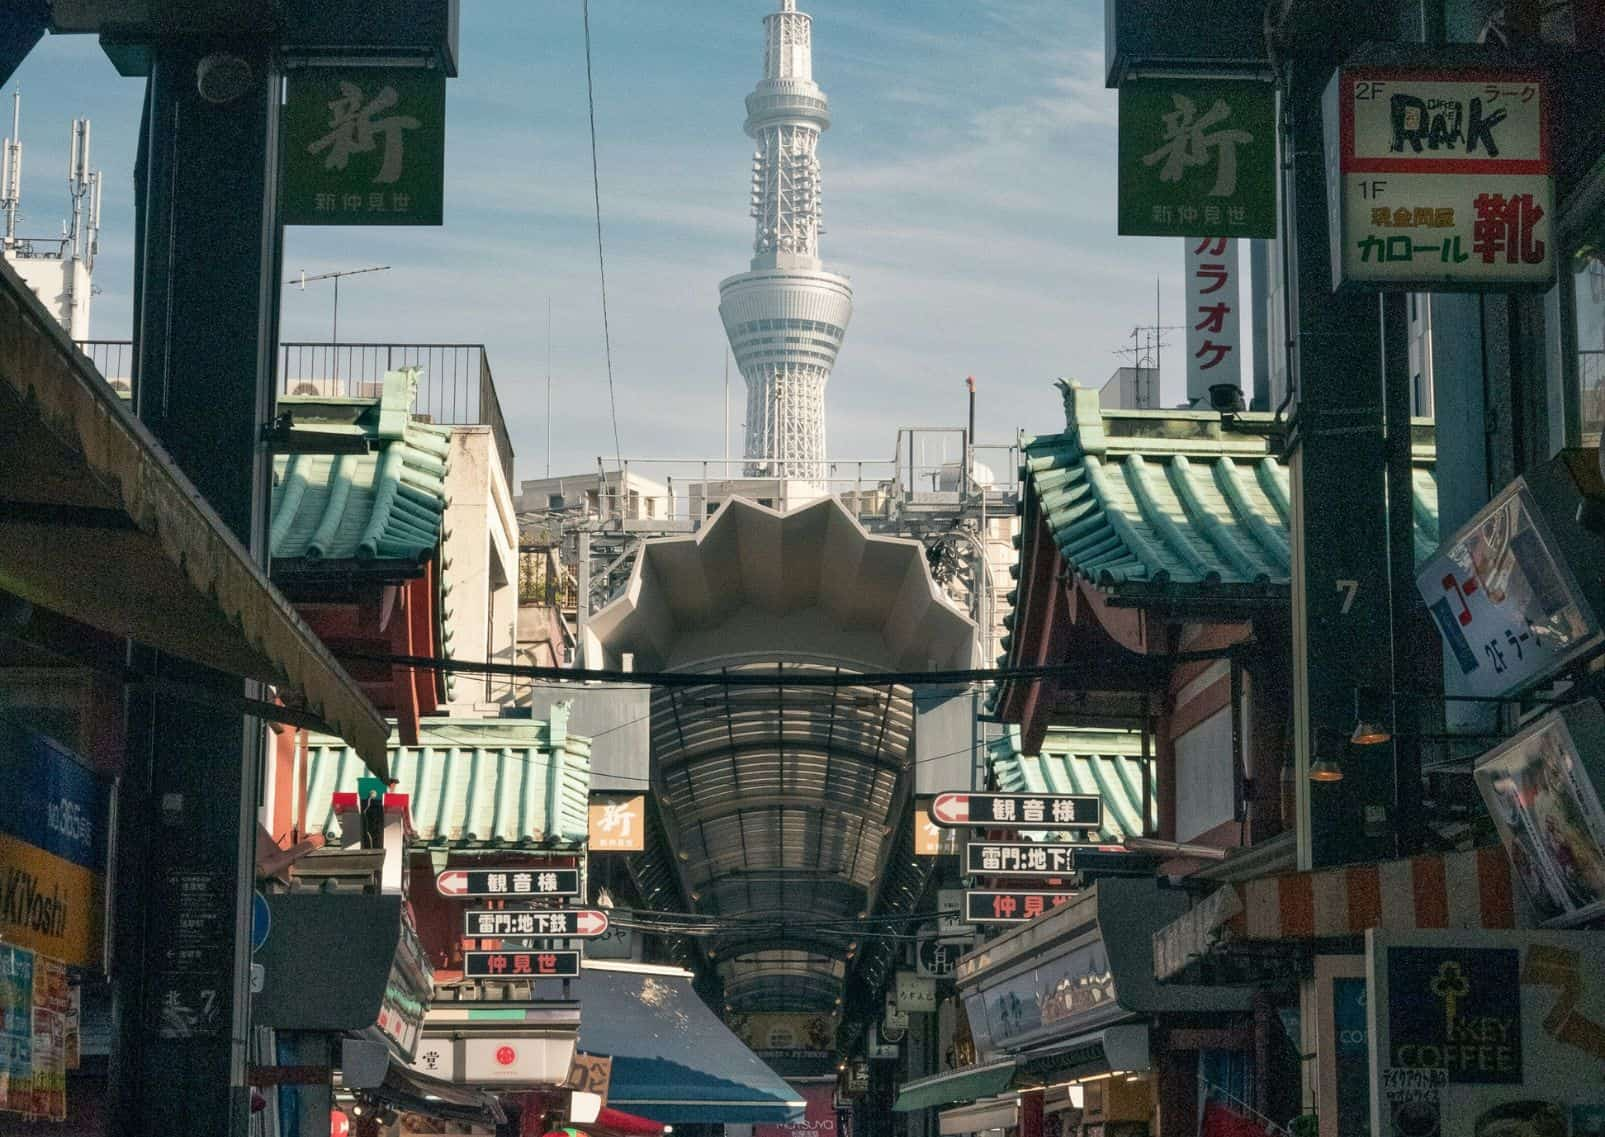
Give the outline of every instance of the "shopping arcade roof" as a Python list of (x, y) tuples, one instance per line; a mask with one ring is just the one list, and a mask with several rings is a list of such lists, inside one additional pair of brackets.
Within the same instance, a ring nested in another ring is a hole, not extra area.
[[(619, 666), (629, 653), (637, 668), (711, 673), (708, 685), (655, 692), (652, 715), (653, 777), (689, 910), (723, 920), (720, 935), (707, 947), (722, 966), (729, 1004), (738, 1009), (828, 1009), (839, 994), (853, 935), (844, 924), (878, 908), (893, 838), (907, 804), (914, 721), (911, 688), (853, 684), (853, 673), (972, 666), (975, 626), (933, 583), (920, 542), (869, 536), (839, 503), (829, 498), (785, 514), (734, 498), (697, 535), (647, 542), (622, 595), (591, 619), (585, 651), (604, 666)], [(712, 677), (725, 670), (774, 674), (774, 686), (729, 687)], [(841, 686), (800, 686), (786, 682), (786, 673), (841, 674)]]

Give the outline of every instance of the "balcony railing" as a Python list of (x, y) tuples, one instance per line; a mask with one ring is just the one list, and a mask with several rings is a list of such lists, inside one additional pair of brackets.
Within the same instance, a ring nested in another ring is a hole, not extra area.
[(413, 366), (422, 369), (414, 413), (440, 425), (488, 425), (491, 429), (510, 492), (517, 493), (512, 447), (483, 344), (298, 343), (281, 344), (279, 364), (279, 395), (377, 398), (386, 372)]
[[(515, 493), (513, 450), (483, 344), (433, 344), (321, 343), (281, 343), (278, 370), (280, 395), (338, 398), (378, 398), (385, 372), (413, 366), (422, 370), (413, 413), (441, 425), (488, 425), (491, 429), (510, 492)], [(132, 391), (133, 352), (129, 341), (95, 340), (77, 343), (112, 386)]]

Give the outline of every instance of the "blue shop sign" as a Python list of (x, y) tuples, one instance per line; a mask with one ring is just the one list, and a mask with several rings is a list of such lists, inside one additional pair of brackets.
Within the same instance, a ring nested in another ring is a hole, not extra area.
[(0, 715), (0, 782), (13, 789), (0, 813), (0, 831), (27, 844), (96, 873), (103, 872), (106, 861), (108, 786), (60, 745)]

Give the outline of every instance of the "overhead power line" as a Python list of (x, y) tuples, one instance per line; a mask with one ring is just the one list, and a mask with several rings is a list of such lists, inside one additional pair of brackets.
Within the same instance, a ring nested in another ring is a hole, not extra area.
[(622, 452), (618, 424), (611, 352), (608, 300), (599, 187), (599, 171), (591, 39), (589, 20), (589, 0), (582, 0), (591, 155), (593, 178), (593, 194), (603, 323), (605, 359), (612, 429), (615, 445), (617, 467), (622, 474)]
[[(606, 669), (586, 669), (472, 661), (444, 657), (346, 651), (335, 652), (341, 660), (479, 675), (583, 683), (607, 683), (637, 687), (689, 688), (694, 687), (812, 687), (826, 688), (899, 686), (945, 686), (1014, 679), (1076, 679), (1087, 673), (1084, 664), (894, 672), (806, 672), (799, 670), (702, 673), (694, 672), (641, 672)], [(1230, 658), (1247, 650), (1251, 645), (1246, 643), (1218, 649), (1178, 652), (1159, 657), (1170, 666)]]

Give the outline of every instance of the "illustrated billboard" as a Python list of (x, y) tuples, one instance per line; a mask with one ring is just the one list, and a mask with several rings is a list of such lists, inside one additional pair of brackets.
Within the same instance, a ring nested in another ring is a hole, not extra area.
[(1371, 1059), (1372, 1133), (1375, 1137), (1566, 1137), (1597, 1132), (1601, 1106), (1600, 1071), (1605, 1053), (1605, 939), (1588, 933), (1450, 930), (1389, 933), (1373, 930), (1367, 937), (1367, 1011)]
[(1580, 924), (1605, 912), (1605, 816), (1596, 787), (1605, 771), (1605, 712), (1596, 700), (1590, 699), (1549, 712), (1477, 761), (1473, 775), (1515, 871), (1542, 922), (1557, 925)]

